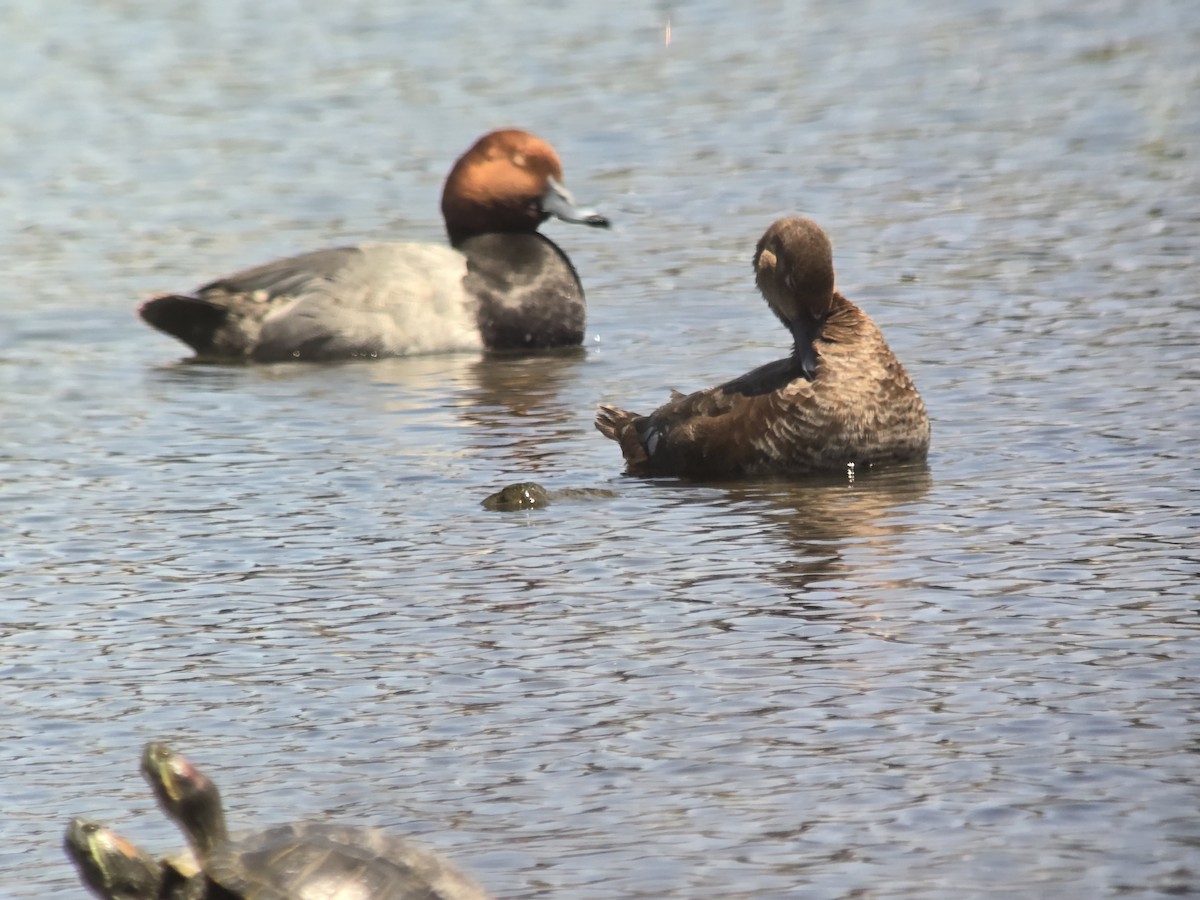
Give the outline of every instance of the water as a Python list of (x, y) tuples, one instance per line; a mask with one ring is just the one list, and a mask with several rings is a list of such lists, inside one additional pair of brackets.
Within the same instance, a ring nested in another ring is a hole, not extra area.
[[(452, 854), (501, 897), (777, 897), (1150, 896), (1194, 890), (1200, 881), (1198, 628), (1197, 252), (1200, 245), (1200, 22), (1186, 0), (1085, 3), (675, 3), (421, 5), (197, 2), (185, 10), (130, 0), (46, 5), (18, 0), (0, 11), (6, 105), (0, 121), (0, 423), (0, 705), (0, 895), (80, 896), (58, 843), (69, 815), (101, 817), (158, 852), (178, 844), (135, 772), (142, 741), (168, 739), (215, 774), (237, 824), (313, 816), (387, 826)], [(554, 141), (575, 195), (614, 217), (614, 233), (550, 225), (581, 271), (591, 305), (585, 351), (521, 360), (464, 355), (329, 366), (227, 367), (185, 365), (183, 349), (134, 320), (136, 299), (291, 252), (365, 239), (441, 240), (437, 198), (448, 164), (482, 131), (513, 123)], [(924, 394), (935, 427), (930, 463), (843, 482), (692, 486), (620, 477), (619, 452), (590, 425), (598, 401), (643, 409), (779, 356), (787, 339), (753, 290), (749, 261), (755, 239), (778, 214), (812, 214), (831, 232), (841, 288), (877, 319)], [(484, 512), (478, 503), (503, 483), (534, 478), (552, 489), (611, 489), (522, 514)]]

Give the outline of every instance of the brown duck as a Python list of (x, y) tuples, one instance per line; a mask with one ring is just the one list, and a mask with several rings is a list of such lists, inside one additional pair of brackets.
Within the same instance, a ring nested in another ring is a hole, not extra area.
[(931, 437), (926, 408), (914, 385), (872, 319), (835, 290), (831, 243), (818, 224), (804, 217), (788, 217), (774, 222), (758, 243), (753, 262), (758, 287), (772, 310), (793, 335), (793, 353), (719, 386), (687, 395), (675, 393), (670, 401), (646, 416), (605, 405), (600, 406), (595, 425), (605, 436), (619, 442), (630, 474), (673, 475), (697, 479), (831, 471), (925, 457)]

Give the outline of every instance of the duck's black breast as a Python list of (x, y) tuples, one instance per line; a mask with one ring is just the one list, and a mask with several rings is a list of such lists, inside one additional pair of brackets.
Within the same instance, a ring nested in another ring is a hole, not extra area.
[(467, 259), (466, 289), (478, 302), (478, 325), (485, 346), (491, 349), (532, 349), (581, 344), (583, 339), (586, 316), (584, 292), (576, 271), (567, 257), (553, 242), (540, 234), (485, 234), (466, 239), (456, 247)]

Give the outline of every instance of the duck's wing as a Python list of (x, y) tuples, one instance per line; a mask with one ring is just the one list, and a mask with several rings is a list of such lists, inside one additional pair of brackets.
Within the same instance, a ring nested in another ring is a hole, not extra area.
[(383, 243), (323, 250), (271, 262), (206, 284), (192, 296), (170, 295), (146, 302), (141, 311), (148, 322), (184, 340), (202, 355), (243, 358), (258, 361), (345, 359), (362, 356), (388, 356), (462, 349), (479, 349), (476, 303), (465, 290), (466, 260), (450, 247), (426, 244)]
[(790, 357), (765, 365), (725, 384), (688, 395), (673, 394), (673, 399), (647, 416), (639, 416), (609, 407), (602, 407), (596, 423), (602, 432), (620, 442), (630, 473), (702, 477), (734, 476), (746, 473), (770, 446), (782, 431), (794, 429), (789, 412), (796, 402), (804, 403), (813, 393), (798, 361)]
[(258, 345), (263, 321), (272, 312), (293, 302), (316, 282), (328, 282), (362, 251), (358, 248), (345, 247), (322, 250), (277, 260), (232, 274), (203, 285), (190, 294), (165, 294), (151, 298), (140, 305), (138, 313), (148, 324), (184, 342), (200, 356), (223, 358), (250, 358)]
[(223, 297), (258, 293), (264, 298), (293, 297), (306, 291), (316, 281), (333, 281), (349, 265), (360, 258), (370, 249), (369, 245), (365, 247), (354, 246), (324, 249), (276, 260), (223, 277), (200, 287), (194, 294), (200, 297)]
[(292, 358), (321, 359), (407, 355), (481, 348), (478, 301), (466, 290), (467, 260), (452, 247), (420, 243), (380, 243), (351, 248), (356, 252), (312, 273), (288, 303), (275, 306), (264, 320), (254, 358), (261, 361)]

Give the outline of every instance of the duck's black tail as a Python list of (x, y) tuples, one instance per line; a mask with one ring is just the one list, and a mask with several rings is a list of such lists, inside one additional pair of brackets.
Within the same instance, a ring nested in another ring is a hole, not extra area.
[(140, 305), (138, 311), (141, 318), (155, 328), (178, 339), (191, 347), (198, 355), (205, 356), (223, 355), (217, 345), (217, 336), (226, 322), (228, 310), (224, 307), (194, 296), (171, 294), (152, 297)]

